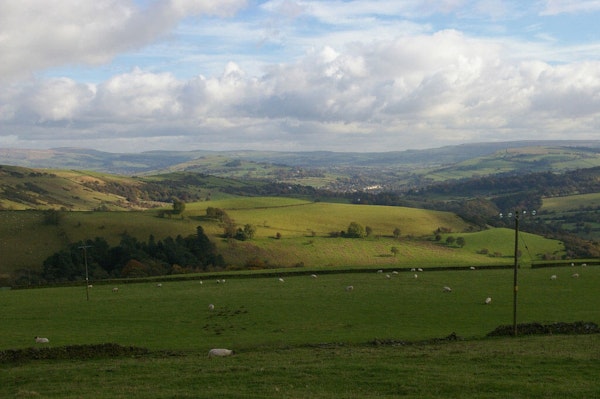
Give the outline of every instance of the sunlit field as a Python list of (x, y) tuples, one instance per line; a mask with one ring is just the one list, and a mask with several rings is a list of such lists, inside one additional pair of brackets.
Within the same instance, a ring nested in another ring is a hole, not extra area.
[[(0, 349), (32, 347), (36, 335), (50, 338), (49, 348), (110, 342), (151, 349), (149, 355), (129, 357), (61, 360), (34, 360), (0, 365), (0, 395), (4, 397), (186, 398), (205, 397), (281, 397), (348, 398), (413, 397), (536, 398), (595, 397), (600, 390), (595, 377), (600, 370), (599, 335), (485, 338), (495, 327), (512, 323), (512, 269), (457, 271), (416, 271), (355, 273), (269, 277), (229, 275), (215, 279), (174, 282), (126, 284), (118, 285), (94, 285), (87, 300), (84, 286), (0, 291), (3, 319), (0, 328)], [(518, 321), (543, 323), (600, 320), (600, 268), (576, 267), (519, 270)], [(237, 353), (229, 358), (207, 359), (206, 352), (213, 347), (233, 348)], [(434, 340), (456, 333), (458, 340)], [(492, 297), (490, 305), (483, 304), (486, 297)], [(444, 292), (445, 285), (453, 291)]]

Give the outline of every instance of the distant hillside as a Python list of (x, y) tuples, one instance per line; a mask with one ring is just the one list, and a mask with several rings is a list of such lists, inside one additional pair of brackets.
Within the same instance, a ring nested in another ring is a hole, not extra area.
[(306, 168), (359, 167), (391, 166), (409, 168), (430, 168), (462, 162), (467, 160), (491, 155), (501, 151), (526, 147), (568, 147), (574, 150), (591, 148), (600, 149), (600, 140), (590, 141), (528, 141), (464, 144), (430, 149), (372, 153), (315, 151), (309, 152), (241, 151), (210, 151), (206, 150), (184, 151), (154, 151), (138, 153), (109, 153), (89, 149), (69, 148), (60, 148), (48, 150), (8, 149), (0, 149), (0, 164), (37, 168), (46, 168), (91, 170), (117, 174), (146, 174), (164, 170), (180, 169), (179, 165), (192, 161), (218, 157), (227, 159)]

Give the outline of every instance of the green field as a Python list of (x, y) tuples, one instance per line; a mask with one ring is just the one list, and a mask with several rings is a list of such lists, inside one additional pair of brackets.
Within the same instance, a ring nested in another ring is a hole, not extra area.
[[(600, 388), (595, 377), (600, 370), (599, 336), (562, 337), (482, 338), (497, 326), (512, 323), (512, 270), (476, 270), (460, 271), (431, 271), (390, 273), (356, 273), (284, 276), (284, 283), (273, 277), (225, 276), (227, 282), (217, 284), (215, 280), (177, 282), (121, 284), (118, 292), (112, 292), (113, 285), (94, 285), (87, 302), (85, 287), (74, 287), (0, 291), (4, 322), (0, 324), (0, 349), (32, 347), (34, 335), (48, 336), (51, 347), (111, 342), (149, 348), (152, 354), (133, 358), (34, 361), (0, 365), (0, 396), (7, 397), (319, 397), (517, 397), (595, 397)], [(518, 322), (600, 321), (600, 267), (565, 267), (548, 269), (520, 269)], [(372, 346), (373, 340), (418, 341), (447, 336), (453, 332), (465, 340), (424, 345)], [(206, 353), (211, 347), (227, 347), (238, 351), (233, 358), (207, 360)], [(483, 304), (488, 295), (494, 299), (490, 305)], [(443, 292), (443, 286), (450, 286), (453, 292)], [(579, 278), (570, 277), (577, 271)]]
[[(508, 228), (465, 233), (471, 227), (452, 213), (400, 207), (368, 206), (314, 202), (278, 197), (247, 197), (187, 204), (185, 212), (180, 216), (169, 218), (158, 217), (159, 210), (110, 212), (66, 212), (58, 227), (44, 224), (42, 211), (0, 211), (0, 278), (18, 270), (40, 270), (44, 259), (70, 244), (102, 236), (112, 245), (117, 245), (124, 231), (145, 242), (152, 233), (156, 239), (194, 234), (197, 226), (201, 226), (232, 268), (241, 268), (251, 259), (258, 259), (271, 268), (294, 267), (300, 265), (309, 268), (363, 268), (427, 266), (466, 266), (488, 264), (512, 264), (514, 234)], [(249, 241), (223, 240), (223, 228), (219, 222), (205, 217), (208, 206), (224, 209), (239, 226), (251, 224), (256, 226), (256, 236)], [(521, 234), (529, 249), (524, 255), (523, 261), (529, 263), (548, 253), (559, 256), (565, 251), (559, 241)], [(372, 228), (372, 236), (362, 239), (331, 238), (330, 233), (345, 230), (352, 221)], [(433, 241), (433, 232), (441, 226), (453, 232), (446, 235), (463, 236), (467, 242), (464, 248)], [(477, 253), (484, 248), (501, 256), (492, 257)], [(400, 241), (392, 236), (395, 227), (401, 230)], [(390, 251), (394, 246), (399, 251), (395, 257)], [(281, 238), (276, 240), (277, 232)]]

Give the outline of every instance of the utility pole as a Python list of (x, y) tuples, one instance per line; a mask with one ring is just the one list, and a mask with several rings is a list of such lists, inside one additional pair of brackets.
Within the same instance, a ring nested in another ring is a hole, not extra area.
[(513, 299), (513, 336), (517, 337), (517, 307), (518, 285), (517, 277), (518, 275), (518, 245), (519, 223), (519, 215), (520, 214), (516, 213), (515, 218), (515, 232), (514, 255), (514, 286)]
[(89, 301), (89, 277), (88, 273), (87, 252), (87, 248), (93, 247), (90, 245), (83, 245), (78, 247), (80, 248), (78, 249), (83, 249), (84, 255), (85, 272), (86, 292), (87, 301)]

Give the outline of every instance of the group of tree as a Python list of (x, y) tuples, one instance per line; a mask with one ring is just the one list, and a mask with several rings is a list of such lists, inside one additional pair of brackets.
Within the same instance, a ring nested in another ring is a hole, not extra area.
[(236, 223), (223, 209), (214, 207), (207, 207), (206, 212), (207, 218), (215, 219), (218, 220), (223, 228), (224, 234), (223, 233), (224, 238), (235, 239), (242, 241), (252, 239), (256, 233), (256, 226), (250, 224), (246, 224), (242, 227), (239, 227)]
[(146, 242), (141, 241), (125, 232), (122, 236), (119, 245), (111, 247), (105, 239), (100, 237), (80, 243), (73, 243), (67, 248), (53, 254), (44, 261), (43, 266), (42, 278), (48, 282), (85, 280), (86, 264), (89, 278), (94, 279), (134, 277), (175, 274), (190, 272), (204, 271), (214, 268), (220, 268), (224, 266), (224, 261), (221, 255), (217, 253), (215, 247), (205, 234), (201, 226), (197, 226), (196, 234), (185, 237), (179, 235), (175, 238), (169, 237), (162, 240), (156, 240), (151, 234)]

